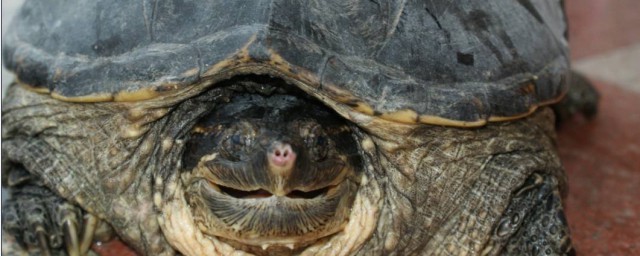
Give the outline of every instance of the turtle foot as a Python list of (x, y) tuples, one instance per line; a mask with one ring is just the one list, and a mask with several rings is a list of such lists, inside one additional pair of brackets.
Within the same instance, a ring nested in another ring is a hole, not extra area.
[[(90, 245), (98, 222), (96, 217), (87, 213), (86, 219), (81, 209), (63, 199), (31, 177), (29, 173), (22, 168), (13, 168), (6, 182), (8, 186), (9, 198), (4, 202), (2, 216), (3, 230), (12, 237), (14, 244), (13, 249), (7, 254), (20, 255), (68, 255), (75, 256), (87, 254)], [(22, 249), (20, 253), (18, 247)]]
[(589, 80), (583, 75), (575, 71), (571, 71), (570, 80), (570, 88), (563, 100), (557, 104), (553, 106), (554, 111), (556, 115), (556, 124), (560, 125), (570, 118), (574, 115), (579, 113), (583, 115), (588, 119), (593, 118), (597, 113), (600, 95)]

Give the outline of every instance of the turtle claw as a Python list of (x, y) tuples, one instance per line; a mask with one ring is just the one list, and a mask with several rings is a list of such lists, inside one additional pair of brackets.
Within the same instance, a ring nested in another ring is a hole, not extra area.
[(37, 227), (36, 228), (36, 232), (38, 240), (38, 244), (40, 248), (40, 251), (41, 255), (46, 256), (51, 256), (51, 251), (49, 245), (48, 239), (46, 235), (46, 231), (45, 231), (43, 226), (39, 226)]
[[(78, 216), (73, 206), (68, 205), (62, 209), (62, 224), (64, 232), (66, 252), (70, 256), (86, 255), (93, 241), (99, 220), (96, 216), (88, 213), (86, 214), (84, 223), (78, 222), (81, 220)], [(79, 234), (80, 226), (85, 228)]]
[[(60, 216), (57, 223), (62, 227), (62, 231), (64, 235), (65, 247), (67, 255), (71, 256), (82, 255), (87, 255), (90, 247), (93, 242), (94, 236), (97, 232), (97, 227), (100, 222), (97, 216), (85, 212), (84, 221), (78, 208), (66, 202), (63, 203), (58, 206), (58, 216)], [(82, 233), (78, 232), (82, 229)]]
[(65, 243), (67, 254), (70, 256), (80, 256), (80, 244), (78, 238), (78, 229), (75, 220), (68, 219), (64, 221), (63, 227), (64, 231)]
[(91, 214), (87, 214), (83, 232), (83, 236), (82, 240), (80, 244), (80, 251), (81, 255), (86, 255), (89, 249), (89, 248), (93, 242), (94, 236), (96, 232), (99, 220), (97, 217)]

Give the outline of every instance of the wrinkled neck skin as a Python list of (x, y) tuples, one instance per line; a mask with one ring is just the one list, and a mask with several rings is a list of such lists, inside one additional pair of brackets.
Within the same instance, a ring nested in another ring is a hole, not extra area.
[(530, 175), (552, 176), (559, 180), (561, 189), (565, 188), (565, 179), (563, 170), (555, 148), (554, 114), (549, 108), (543, 108), (529, 117), (512, 122), (490, 124), (481, 128), (467, 129), (432, 126), (394, 125), (362, 115), (351, 116), (364, 130), (372, 141), (372, 151), (377, 157), (375, 172), (384, 200), (374, 233), (356, 255), (498, 255), (505, 242), (496, 240), (495, 229), (515, 193)]
[[(339, 113), (355, 123), (365, 167), (349, 220), (343, 231), (312, 244), (298, 252), (302, 255), (437, 255), (480, 254), (484, 252), (499, 252), (504, 242), (494, 239), (493, 232), (504, 212), (514, 191), (533, 173), (558, 177), (564, 187), (561, 165), (554, 147), (553, 113), (545, 107), (527, 118), (505, 123), (493, 123), (481, 128), (465, 129), (425, 125), (403, 125), (340, 109)], [(184, 198), (184, 190), (179, 177), (185, 137), (198, 118), (230, 95), (223, 90), (213, 89), (194, 97), (200, 91), (137, 103), (65, 103), (28, 91), (19, 86), (11, 86), (2, 109), (4, 165), (20, 162), (30, 171), (43, 178), (44, 183), (62, 196), (110, 223), (122, 239), (144, 255), (174, 255), (176, 250), (185, 255), (248, 255), (217, 239), (204, 235), (194, 224)]]

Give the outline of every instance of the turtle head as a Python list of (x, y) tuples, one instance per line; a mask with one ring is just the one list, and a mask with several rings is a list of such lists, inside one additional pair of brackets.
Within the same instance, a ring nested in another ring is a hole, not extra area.
[(185, 174), (182, 181), (186, 190), (186, 198), (196, 224), (201, 232), (247, 251), (282, 250), (287, 251), (301, 249), (314, 242), (341, 231), (348, 221), (351, 207), (356, 194), (362, 165), (354, 137), (347, 123), (325, 107), (294, 96), (277, 94), (270, 96), (251, 94), (243, 94), (232, 97), (230, 101), (202, 118), (192, 130), (184, 154)]

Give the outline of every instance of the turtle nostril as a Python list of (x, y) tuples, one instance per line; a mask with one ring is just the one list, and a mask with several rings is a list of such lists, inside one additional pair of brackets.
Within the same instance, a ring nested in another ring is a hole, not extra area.
[(269, 160), (271, 164), (275, 165), (280, 167), (287, 166), (294, 163), (296, 159), (296, 155), (289, 144), (280, 144), (275, 146), (272, 152), (269, 156)]

